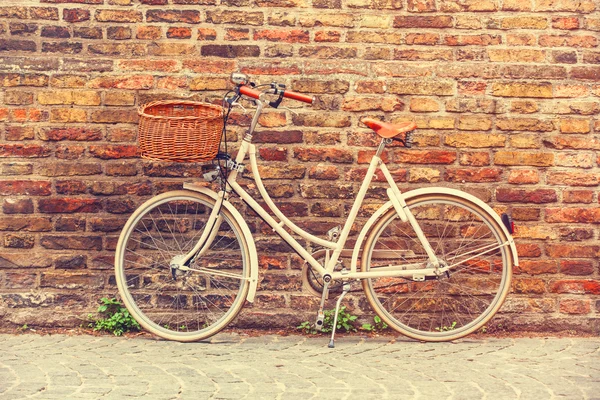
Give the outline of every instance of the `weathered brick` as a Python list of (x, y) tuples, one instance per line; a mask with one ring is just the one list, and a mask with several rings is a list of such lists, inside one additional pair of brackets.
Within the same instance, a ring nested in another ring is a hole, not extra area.
[(22, 216), (16, 217), (0, 217), (0, 231), (8, 231), (31, 232), (47, 232), (52, 230), (52, 222), (50, 218), (40, 217), (33, 217), (23, 218)]
[(5, 196), (16, 195), (43, 196), (51, 195), (51, 182), (47, 181), (18, 180), (17, 180), (11, 181), (0, 181), (0, 194)]
[(454, 94), (455, 88), (455, 82), (435, 80), (424, 80), (420, 81), (410, 80), (394, 80), (388, 83), (388, 92), (398, 94), (432, 95), (445, 96), (450, 96)]
[(504, 151), (499, 151), (495, 154), (494, 161), (496, 165), (519, 165), (542, 166), (550, 166), (554, 164), (554, 153), (530, 153), (526, 152)]
[(5, 39), (0, 39), (0, 52), (11, 51), (18, 51), (35, 52), (37, 48), (36, 42), (29, 40)]
[(555, 260), (524, 260), (520, 262), (519, 268), (515, 271), (518, 273), (525, 273), (530, 275), (551, 274), (558, 272), (558, 262)]
[(550, 292), (557, 293), (582, 294), (600, 294), (600, 282), (593, 280), (560, 280), (558, 281), (552, 282), (549, 288)]
[(592, 261), (576, 260), (560, 260), (560, 272), (567, 275), (572, 275), (581, 276), (592, 275), (594, 271), (594, 267)]
[(500, 18), (497, 20), (492, 20), (488, 26), (491, 27), (497, 27), (501, 29), (544, 29), (548, 27), (548, 22), (546, 17), (528, 17), (508, 17)]
[(40, 212), (45, 213), (95, 213), (101, 210), (102, 206), (99, 200), (95, 199), (67, 198), (51, 198), (47, 199), (41, 199), (38, 201), (38, 205)]
[(208, 11), (206, 15), (206, 21), (211, 23), (220, 24), (254, 25), (259, 26), (263, 24), (264, 20), (264, 16), (262, 12), (253, 12), (231, 11)]
[(496, 122), (496, 127), (501, 130), (506, 131), (525, 131), (548, 132), (554, 130), (554, 125), (552, 121), (540, 120), (532, 118), (508, 118), (506, 119), (498, 119)]
[(397, 158), (398, 162), (421, 164), (451, 164), (457, 159), (457, 155), (455, 152), (438, 150), (427, 151), (409, 150), (398, 150), (394, 153)]
[(227, 58), (250, 57), (256, 57), (260, 55), (260, 48), (255, 45), (203, 45), (201, 49), (201, 56), (213, 56)]
[(302, 161), (324, 161), (342, 163), (351, 163), (354, 161), (354, 157), (351, 151), (334, 148), (310, 148), (307, 147), (303, 148), (294, 148), (294, 157)]
[(303, 27), (313, 27), (317, 26), (336, 27), (354, 27), (354, 15), (347, 13), (339, 13), (333, 14), (321, 13), (319, 14), (307, 14), (298, 16), (298, 24)]
[(546, 58), (546, 53), (544, 50), (524, 49), (491, 49), (487, 51), (490, 61), (495, 62), (535, 62), (537, 63), (544, 62)]
[(552, 85), (549, 83), (515, 83), (511, 82), (501, 83), (497, 82), (492, 84), (492, 91), (494, 96), (507, 97), (522, 97), (545, 98), (552, 98)]
[(528, 169), (528, 170), (511, 170), (508, 178), (508, 182), (514, 184), (534, 184), (539, 183), (540, 179), (539, 173), (537, 170), (533, 170)]
[(108, 56), (146, 56), (146, 46), (141, 44), (131, 43), (103, 43), (101, 44), (92, 44), (88, 45), (88, 52), (92, 54), (96, 54)]
[(40, 287), (48, 287), (62, 289), (101, 289), (104, 285), (104, 281), (102, 275), (90, 274), (70, 274), (68, 275), (56, 273), (42, 273)]
[(594, 192), (590, 190), (565, 190), (563, 193), (563, 201), (566, 203), (588, 203), (588, 204), (593, 202)]
[[(100, 9), (95, 11), (94, 17), (96, 21), (101, 22), (133, 23), (143, 21), (143, 16), (142, 12), (133, 10), (116, 10)], [(148, 22), (152, 22), (149, 18)]]
[(559, 222), (580, 223), (585, 223), (600, 224), (600, 209), (572, 208), (550, 208), (546, 210), (546, 221), (553, 223)]
[(451, 28), (453, 24), (453, 17), (449, 16), (395, 16), (393, 23), (393, 27), (396, 28)]
[(488, 168), (466, 169), (446, 168), (444, 180), (452, 182), (458, 182), (462, 183), (467, 182), (497, 182), (501, 181), (503, 169), (499, 168)]
[(33, 202), (31, 198), (24, 199), (6, 198), (2, 204), (2, 210), (4, 214), (33, 214), (34, 210)]
[(582, 172), (576, 171), (572, 172), (560, 171), (553, 171), (549, 172), (546, 180), (549, 185), (557, 185), (580, 186), (595, 186), (600, 185), (600, 175), (594, 172)]
[(536, 189), (532, 190), (518, 189), (514, 189), (496, 188), (496, 199), (501, 202), (509, 202), (532, 203), (538, 204), (543, 203), (549, 203), (556, 202), (558, 198), (556, 191), (549, 189)]
[(299, 55), (303, 57), (326, 59), (338, 58), (341, 59), (352, 59), (356, 58), (357, 54), (357, 48), (353, 47), (341, 47), (319, 46), (304, 46), (299, 49)]
[(134, 145), (91, 145), (89, 151), (91, 156), (106, 160), (111, 159), (132, 158), (139, 157), (139, 152), (138, 147)]
[(338, 114), (321, 113), (317, 114), (310, 113), (303, 113), (305, 114), (293, 115), (293, 121), (294, 125), (300, 126), (323, 127), (347, 127), (351, 125), (350, 117), (346, 115)]
[(74, 23), (79, 22), (86, 21), (90, 20), (90, 11), (86, 9), (80, 8), (72, 9), (68, 9), (64, 8), (63, 11), (63, 20), (67, 22)]
[(572, 67), (570, 77), (574, 79), (581, 80), (591, 80), (596, 82), (600, 80), (600, 67)]
[(494, 134), (462, 133), (447, 134), (444, 143), (449, 146), (461, 148), (466, 147), (476, 148), (499, 147), (504, 147), (506, 143), (506, 135)]

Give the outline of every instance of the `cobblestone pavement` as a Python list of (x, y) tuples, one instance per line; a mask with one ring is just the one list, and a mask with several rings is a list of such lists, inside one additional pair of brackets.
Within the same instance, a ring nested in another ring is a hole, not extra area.
[(430, 344), (388, 337), (364, 338), (354, 336), (338, 337), (335, 349), (328, 349), (326, 337), (272, 336), (251, 337), (228, 333), (215, 336), (210, 342), (184, 344), (141, 337), (133, 338), (51, 335), (0, 335), (0, 399), (58, 399), (101, 398), (114, 399), (142, 397), (146, 399), (434, 399), (600, 399), (600, 338), (463, 339), (454, 343)]

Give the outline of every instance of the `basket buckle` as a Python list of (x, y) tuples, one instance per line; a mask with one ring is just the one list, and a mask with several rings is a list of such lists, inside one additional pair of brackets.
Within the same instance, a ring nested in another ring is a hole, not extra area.
[(230, 160), (232, 159), (228, 160), (226, 165), (229, 170), (240, 172), (238, 173), (243, 173), (244, 169), (245, 169), (245, 165), (241, 163), (238, 163), (234, 160)]

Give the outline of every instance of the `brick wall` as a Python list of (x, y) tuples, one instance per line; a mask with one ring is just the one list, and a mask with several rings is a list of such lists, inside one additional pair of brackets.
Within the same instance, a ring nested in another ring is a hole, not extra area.
[[(260, 82), (279, 81), (296, 91), (315, 94), (319, 101), (312, 107), (297, 107), (298, 114), (272, 110), (261, 119), (260, 154), (267, 185), (273, 196), (300, 225), (319, 235), (341, 222), (374, 150), (374, 138), (357, 120), (368, 115), (395, 121), (412, 119), (420, 126), (415, 150), (391, 149), (384, 155), (403, 190), (430, 185), (452, 186), (477, 195), (500, 212), (509, 210), (519, 226), (517, 238), (521, 261), (510, 296), (497, 322), (523, 329), (572, 329), (600, 331), (600, 209), (599, 205), (600, 167), (600, 4), (595, 0), (23, 0), (3, 1), (0, 6), (0, 317), (3, 325), (80, 325), (80, 317), (95, 309), (98, 298), (117, 293), (111, 275), (115, 241), (127, 216), (148, 196), (173, 188), (200, 175), (197, 165), (154, 163), (136, 158), (136, 106), (153, 99), (184, 98), (213, 101), (224, 95), (230, 71), (244, 71)], [(240, 321), (252, 326), (291, 325), (313, 317), (317, 299), (301, 293), (300, 262), (276, 237), (259, 234), (263, 277), (258, 302), (244, 312)], [(236, 113), (230, 135), (235, 140), (248, 124), (248, 116)], [(358, 294), (347, 302), (356, 314), (370, 313)], [(373, 190), (368, 203), (380, 203), (381, 191)]]

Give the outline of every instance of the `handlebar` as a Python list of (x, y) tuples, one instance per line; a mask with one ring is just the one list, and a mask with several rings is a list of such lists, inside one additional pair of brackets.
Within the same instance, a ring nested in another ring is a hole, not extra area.
[(240, 86), (239, 89), (239, 93), (243, 95), (257, 99), (259, 99), (259, 98), (262, 93), (261, 91), (255, 89), (248, 86)]
[[(269, 92), (275, 94), (279, 94), (283, 97), (288, 98), (295, 100), (304, 102), (312, 105), (315, 97), (307, 95), (287, 90), (279, 90), (275, 89), (275, 92)], [(256, 99), (259, 99), (263, 92), (254, 88), (242, 84), (239, 88), (239, 93), (246, 96)]]
[(290, 91), (284, 91), (283, 94), (284, 97), (304, 102), (310, 104), (314, 103), (314, 96), (310, 96)]

